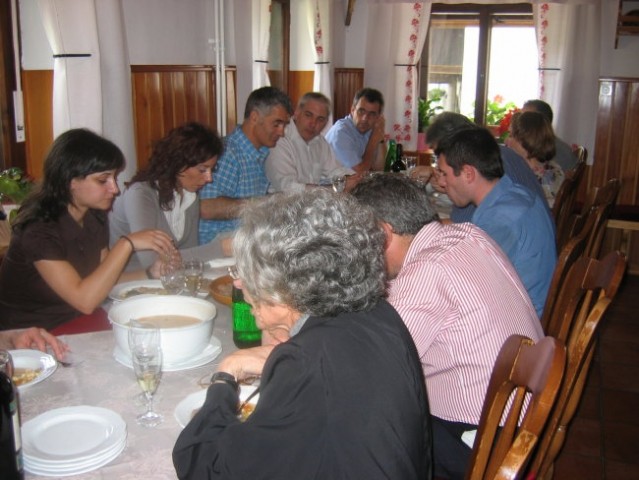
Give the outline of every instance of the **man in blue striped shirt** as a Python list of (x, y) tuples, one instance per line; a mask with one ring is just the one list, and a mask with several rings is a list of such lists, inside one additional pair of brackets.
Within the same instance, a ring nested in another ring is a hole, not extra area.
[(200, 244), (209, 243), (219, 233), (235, 229), (240, 210), (248, 199), (265, 195), (269, 185), (264, 169), (264, 163), (269, 154), (269, 149), (275, 146), (278, 140), (284, 136), (284, 129), (289, 122), (293, 107), (288, 96), (275, 87), (263, 87), (252, 92), (247, 100), (243, 122), (225, 140), (224, 152), (218, 160), (212, 182), (206, 185), (200, 192), (200, 213), (199, 240)]

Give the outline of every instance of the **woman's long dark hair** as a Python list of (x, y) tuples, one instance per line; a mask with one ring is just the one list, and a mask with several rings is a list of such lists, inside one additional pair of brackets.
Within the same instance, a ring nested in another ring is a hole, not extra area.
[(112, 142), (87, 129), (72, 129), (58, 136), (54, 142), (45, 160), (43, 178), (41, 184), (23, 203), (13, 225), (14, 230), (22, 229), (30, 223), (37, 220), (50, 221), (55, 221), (66, 211), (68, 206), (72, 201), (72, 195), (70, 189), (71, 181), (76, 178), (82, 179), (91, 174), (111, 170), (121, 170), (124, 166), (125, 161), (121, 150)]
[(186, 169), (193, 167), (221, 154), (223, 148), (221, 139), (212, 129), (199, 123), (191, 122), (175, 128), (155, 144), (147, 167), (136, 174), (127, 185), (128, 186), (136, 182), (146, 182), (159, 193), (160, 206), (162, 210), (170, 210), (173, 206), (174, 193), (177, 189), (178, 175)]

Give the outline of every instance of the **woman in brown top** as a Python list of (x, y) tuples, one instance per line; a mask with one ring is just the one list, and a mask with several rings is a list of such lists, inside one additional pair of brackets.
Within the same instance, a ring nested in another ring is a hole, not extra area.
[(123, 236), (108, 250), (109, 239), (107, 213), (119, 191), (115, 178), (124, 166), (124, 155), (113, 143), (88, 130), (75, 128), (64, 133), (56, 139), (45, 161), (43, 183), (23, 204), (12, 227), (13, 233), (9, 248), (0, 269), (0, 330), (33, 326), (52, 328), (82, 314), (90, 314), (102, 303), (116, 282), (146, 278), (148, 274), (158, 277), (157, 265), (146, 271), (121, 273), (133, 251), (150, 249), (166, 255), (175, 253), (171, 240), (165, 233), (158, 230), (146, 230)]

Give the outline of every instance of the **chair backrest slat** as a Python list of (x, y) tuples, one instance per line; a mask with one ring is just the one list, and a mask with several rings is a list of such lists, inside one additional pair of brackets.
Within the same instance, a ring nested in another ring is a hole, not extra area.
[(626, 257), (619, 252), (612, 252), (601, 260), (586, 258), (579, 259), (571, 269), (567, 276), (560, 300), (546, 333), (564, 340), (567, 345), (567, 367), (556, 402), (532, 460), (529, 472), (537, 478), (551, 478), (554, 463), (563, 445), (568, 428), (581, 398), (585, 382), (594, 351), (596, 339), (595, 335), (605, 313), (618, 291), (626, 268)]
[[(504, 342), (496, 361), (487, 391), (466, 479), (473, 480), (488, 478), (513, 478), (524, 469), (547, 419), (559, 387), (565, 366), (565, 348), (563, 343), (551, 337), (545, 337), (535, 344), (531, 339), (518, 335), (513, 335)], [(506, 415), (503, 427), (497, 434), (503, 416)]]

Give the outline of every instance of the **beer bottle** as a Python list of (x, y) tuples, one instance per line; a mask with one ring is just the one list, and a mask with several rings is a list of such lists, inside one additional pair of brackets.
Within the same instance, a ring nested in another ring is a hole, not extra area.
[(19, 413), (19, 400), (17, 390), (12, 380), (13, 372), (13, 366), (10, 354), (5, 350), (0, 350), (0, 471), (4, 480), (24, 480), (24, 474)]
[(391, 168), (397, 157), (396, 154), (397, 154), (396, 145), (396, 141), (390, 138), (387, 143), (388, 143), (388, 147), (385, 159), (384, 170), (386, 172), (390, 172)]
[(248, 348), (261, 345), (261, 330), (257, 328), (254, 316), (251, 312), (251, 305), (245, 301), (242, 290), (233, 286), (232, 291), (232, 308), (233, 330), (233, 340), (236, 346), (241, 349)]

